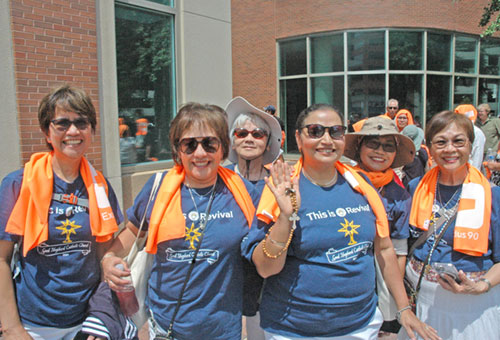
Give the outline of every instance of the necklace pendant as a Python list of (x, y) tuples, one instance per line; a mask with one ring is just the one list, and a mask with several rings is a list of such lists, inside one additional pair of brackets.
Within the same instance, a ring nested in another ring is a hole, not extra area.
[(193, 211), (189, 212), (188, 216), (191, 221), (196, 222), (199, 220), (199, 213), (196, 211)]
[(432, 212), (435, 213), (439, 211), (440, 209), (439, 205), (435, 203), (436, 204), (433, 204), (432, 208)]

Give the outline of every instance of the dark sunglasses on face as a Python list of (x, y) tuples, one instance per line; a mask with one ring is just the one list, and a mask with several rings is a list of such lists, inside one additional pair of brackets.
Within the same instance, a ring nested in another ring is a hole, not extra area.
[(301, 129), (305, 128), (307, 129), (307, 133), (310, 138), (317, 139), (322, 138), (327, 129), (329, 134), (332, 139), (342, 139), (346, 130), (346, 127), (341, 125), (328, 126), (324, 126), (320, 124), (309, 124), (302, 127)]
[(84, 130), (88, 128), (90, 124), (89, 120), (86, 118), (81, 117), (74, 120), (71, 120), (67, 118), (63, 118), (55, 119), (50, 121), (58, 131), (64, 132), (66, 131), (73, 125), (79, 130)]
[(389, 109), (396, 110), (399, 108), (397, 107), (388, 107)]
[(363, 140), (363, 145), (371, 149), (376, 150), (381, 146), (382, 146), (383, 151), (391, 153), (396, 152), (396, 148), (397, 148), (396, 144), (392, 143), (382, 143), (378, 140), (374, 139), (370, 139), (368, 140)]
[(251, 131), (248, 130), (243, 128), (236, 128), (234, 131), (234, 135), (238, 138), (246, 138), (250, 133), (254, 139), (262, 139), (268, 135), (267, 131), (263, 130), (264, 129), (257, 128)]
[(193, 137), (191, 138), (184, 138), (178, 143), (180, 151), (186, 154), (191, 154), (198, 148), (198, 144), (201, 144), (204, 150), (208, 153), (213, 153), (217, 152), (220, 146), (220, 142), (218, 138), (214, 137)]

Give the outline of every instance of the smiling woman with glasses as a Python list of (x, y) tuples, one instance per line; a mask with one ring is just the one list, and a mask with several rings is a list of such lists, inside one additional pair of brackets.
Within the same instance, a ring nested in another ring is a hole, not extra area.
[[(100, 283), (101, 277), (100, 260), (123, 218), (113, 189), (103, 175), (94, 168), (84, 156), (91, 144), (92, 133), (96, 127), (96, 112), (91, 99), (83, 90), (66, 85), (53, 90), (41, 100), (38, 110), (38, 120), (46, 142), (51, 151), (33, 154), (24, 168), (7, 175), (0, 186), (0, 272), (0, 300), (2, 304), (0, 319), (5, 339), (72, 339), (82, 326), (90, 297)], [(20, 247), (20, 256), (14, 259), (15, 268), (20, 272), (13, 281), (9, 266), (15, 243)]]
[[(401, 274), (389, 236), (389, 227), (383, 202), (375, 189), (353, 168), (340, 162), (340, 158), (344, 154), (345, 140), (342, 116), (337, 109), (325, 104), (315, 104), (302, 111), (297, 119), (295, 137), (302, 156), (292, 169), (279, 160), (271, 168), (272, 181), (268, 179), (257, 210), (259, 221), (258, 228), (251, 229), (248, 237), (242, 241), (243, 254), (255, 264), (260, 275), (266, 278), (260, 306), (261, 324), (268, 340), (307, 339), (376, 339), (383, 319), (377, 307), (374, 256), (379, 260), (384, 277), (397, 302), (398, 319), (410, 333), (416, 332), (428, 339), (438, 339), (434, 331), (419, 321), (409, 308)], [(389, 148), (394, 140), (382, 141), (382, 148)]]
[(149, 281), (147, 302), (152, 315), (149, 320), (150, 338), (163, 338), (168, 330), (173, 330), (173, 339), (240, 339), (243, 298), (244, 260), (241, 256), (240, 243), (254, 223), (254, 204), (259, 199), (251, 184), (232, 171), (221, 166), (221, 162), (227, 157), (230, 149), (230, 141), (225, 111), (218, 106), (189, 103), (182, 106), (171, 124), (170, 137), (175, 165), (172, 169), (162, 175), (157, 194), (152, 198), (151, 205), (147, 204), (152, 190), (155, 176), (150, 179), (135, 199), (134, 204), (127, 212), (129, 223), (111, 247), (103, 262), (104, 277), (115, 290), (126, 283), (121, 277), (128, 276), (128, 272), (114, 267), (120, 263), (127, 269), (127, 265), (119, 256), (126, 255), (136, 237), (142, 216), (146, 216), (144, 226), (149, 231), (145, 249), (149, 253), (154, 255), (154, 261)]
[[(403, 279), (408, 249), (407, 242), (409, 235), (409, 228), (408, 223), (411, 198), (403, 186), (400, 179), (393, 169), (404, 166), (412, 161), (415, 153), (415, 148), (411, 139), (399, 133), (395, 122), (384, 117), (368, 118), (359, 132), (348, 134), (345, 138), (346, 144), (344, 155), (354, 160), (358, 163), (356, 170), (369, 178), (372, 184), (384, 199), (390, 230), (390, 236), (396, 254), (399, 270), (399, 276)], [(385, 318), (381, 328), (381, 336), (385, 333), (397, 333), (401, 327), (396, 318), (397, 307), (383, 279), (378, 262), (376, 262), (378, 274), (377, 278), (378, 306)]]
[[(500, 294), (500, 248), (500, 188), (490, 184), (480, 171), (468, 163), (474, 140), (474, 132), (472, 123), (465, 115), (444, 111), (433, 116), (426, 128), (425, 137), (433, 160), (437, 165), (421, 178), (416, 178), (409, 183), (409, 188), (413, 198), (410, 216), (411, 241), (417, 245), (406, 267), (406, 277), (417, 292), (417, 316), (436, 329), (444, 339), (500, 339), (500, 329), (498, 325)], [(439, 266), (451, 269), (444, 273), (438, 271)]]

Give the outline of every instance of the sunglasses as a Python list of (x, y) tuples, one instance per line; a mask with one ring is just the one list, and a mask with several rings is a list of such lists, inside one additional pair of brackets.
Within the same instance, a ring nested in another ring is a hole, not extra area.
[(78, 118), (74, 120), (71, 120), (67, 118), (58, 118), (60, 119), (55, 119), (50, 121), (58, 131), (64, 132), (66, 131), (73, 125), (79, 130), (86, 130), (90, 124), (89, 120), (86, 118)]
[(218, 138), (214, 137), (194, 137), (190, 138), (185, 138), (181, 140), (178, 144), (180, 151), (188, 155), (193, 153), (197, 148), (200, 143), (202, 147), (207, 153), (213, 153), (217, 152), (220, 146), (220, 142)]
[(243, 128), (236, 128), (234, 131), (234, 135), (238, 138), (246, 138), (250, 133), (254, 139), (262, 139), (267, 136), (268, 136), (268, 132), (262, 129), (258, 128), (255, 129), (251, 131), (248, 130)]
[(329, 134), (332, 139), (342, 139), (347, 128), (344, 126), (340, 125), (328, 126), (324, 126), (320, 124), (309, 124), (300, 128), (302, 129), (306, 128), (309, 137), (315, 139), (322, 138), (327, 129)]
[(397, 109), (399, 108), (397, 107), (388, 107), (388, 109), (398, 110)]
[(397, 146), (395, 143), (382, 143), (379, 141), (375, 139), (370, 139), (372, 140), (363, 140), (363, 145), (371, 149), (376, 150), (381, 146), (382, 146), (383, 151), (391, 153), (396, 152)]

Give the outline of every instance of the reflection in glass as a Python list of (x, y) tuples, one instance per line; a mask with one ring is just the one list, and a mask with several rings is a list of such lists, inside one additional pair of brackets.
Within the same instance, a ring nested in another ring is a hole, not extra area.
[(350, 120), (353, 123), (363, 118), (379, 115), (385, 113), (385, 76), (382, 74), (378, 74), (374, 75), (355, 75), (349, 76), (349, 86), (348, 111)]
[(280, 76), (284, 76), (302, 74), (306, 74), (306, 41), (304, 37), (303, 39), (290, 41), (281, 42), (279, 52), (280, 50)]
[(307, 82), (305, 78), (300, 79), (280, 80), (280, 114), (285, 123), (286, 140), (285, 149), (287, 153), (298, 153), (298, 149), (295, 138), (296, 122), (299, 113), (307, 107)]
[(331, 105), (337, 108), (343, 112), (344, 100), (344, 76), (337, 76), (335, 77), (316, 77), (311, 79), (311, 91), (312, 103), (326, 103)]
[(455, 72), (460, 73), (475, 73), (476, 69), (476, 63), (477, 39), (472, 37), (460, 36), (457, 35), (455, 42)]
[(350, 71), (363, 70), (383, 70), (385, 67), (384, 54), (385, 35), (383, 31), (378, 31), (374, 32), (348, 32), (348, 68)]
[(160, 4), (166, 5), (172, 7), (174, 6), (173, 1), (174, 0), (147, 0), (153, 2)]
[(499, 75), (500, 65), (500, 40), (494, 39), (490, 39), (486, 40), (482, 40), (481, 45), (480, 56), (481, 54), (480, 63), (480, 73), (482, 74)]
[[(135, 144), (136, 153), (135, 162), (146, 162), (172, 158), (168, 139), (169, 131), (169, 124), (175, 113), (176, 105), (175, 101), (174, 46), (174, 23), (173, 16), (155, 13), (117, 4), (115, 10), (116, 24), (116, 43), (119, 117), (121, 138), (127, 138), (127, 143), (123, 140), (119, 145), (125, 145), (121, 154), (122, 164), (134, 163), (134, 156), (128, 157), (131, 152), (131, 142)], [(125, 151), (125, 146), (130, 151)]]
[(392, 70), (418, 70), (422, 69), (422, 32), (393, 31), (389, 31), (389, 68)]
[(412, 113), (413, 117), (419, 117), (420, 121), (423, 116), (423, 107), (422, 84), (422, 75), (399, 75), (390, 75), (389, 80), (389, 98), (393, 98), (398, 100), (400, 109), (407, 109)]
[(427, 69), (435, 71), (443, 71), (450, 72), (451, 48), (451, 35), (446, 34), (428, 33), (427, 38)]
[(457, 76), (455, 78), (454, 107), (461, 104), (473, 104), (474, 102), (476, 78), (468, 77), (463, 77)]
[(315, 73), (338, 72), (344, 70), (343, 34), (336, 34), (332, 35), (311, 38), (311, 52), (312, 72)]
[(478, 104), (487, 103), (489, 104), (491, 108), (494, 113), (491, 115), (497, 116), (499, 112), (499, 102), (498, 100), (500, 88), (500, 80), (496, 79), (480, 78), (479, 81), (479, 87)]
[(451, 76), (429, 75), (427, 77), (427, 87), (426, 91), (427, 95), (427, 109), (426, 116), (427, 122), (435, 114), (444, 110), (448, 110), (452, 109), (450, 106), (450, 94)]

